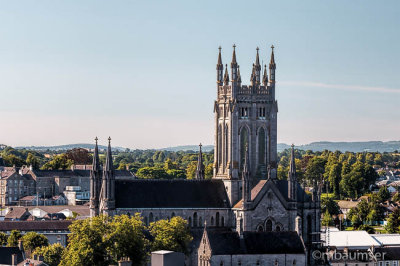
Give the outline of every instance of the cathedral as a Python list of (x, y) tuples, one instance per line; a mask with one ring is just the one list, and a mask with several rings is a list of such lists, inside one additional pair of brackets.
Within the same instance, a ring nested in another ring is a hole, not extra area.
[(310, 194), (297, 182), (294, 149), (292, 145), (290, 168), (286, 180), (277, 180), (277, 117), (278, 107), (275, 95), (275, 73), (276, 67), (273, 45), (268, 67), (260, 65), (259, 49), (257, 47), (249, 85), (243, 85), (239, 65), (236, 58), (236, 46), (234, 45), (229, 69), (227, 64), (223, 66), (220, 47), (216, 66), (217, 78), (217, 98), (214, 104), (215, 124), (215, 141), (213, 175), (213, 179), (205, 179), (201, 145), (200, 146), (195, 180), (160, 180), (152, 179), (116, 180), (113, 168), (110, 137), (106, 154), (106, 162), (104, 166), (100, 165), (97, 143), (97, 138), (90, 181), (91, 194), (90, 207), (91, 216), (102, 214), (112, 215), (140, 213), (145, 223), (148, 224), (159, 219), (168, 219), (175, 216), (180, 216), (187, 220), (194, 237), (190, 255), (187, 259), (187, 265), (313, 265), (311, 251), (319, 244), (320, 218), (320, 190), (316, 183)]

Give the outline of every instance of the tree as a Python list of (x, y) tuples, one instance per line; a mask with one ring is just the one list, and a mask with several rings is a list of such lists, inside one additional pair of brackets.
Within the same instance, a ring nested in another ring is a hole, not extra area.
[(400, 209), (398, 208), (396, 208), (389, 216), (388, 220), (387, 218), (387, 223), (385, 227), (386, 231), (389, 233), (397, 233), (399, 232), (400, 220)]
[(392, 201), (395, 202), (400, 202), (400, 193), (399, 192), (395, 192), (397, 193), (393, 196)]
[(18, 242), (22, 236), (20, 232), (21, 231), (16, 230), (12, 230), (8, 238), (7, 242), (7, 246), (10, 247), (16, 247), (18, 246)]
[(66, 154), (60, 154), (55, 156), (54, 156), (52, 160), (44, 164), (42, 167), (43, 170), (60, 170), (58, 169), (64, 170), (71, 167), (74, 163), (74, 161), (73, 161), (66, 156)]
[(25, 250), (30, 252), (31, 254), (32, 252), (32, 251), (39, 247), (48, 246), (48, 240), (43, 234), (39, 234), (35, 232), (28, 232), (23, 236), (22, 237), (23, 245)]
[(323, 216), (322, 223), (323, 226), (328, 226), (333, 225), (333, 220), (327, 209), (326, 210)]
[(0, 246), (3, 246), (7, 245), (7, 241), (8, 237), (6, 233), (2, 232), (0, 232)]
[(136, 173), (136, 174), (139, 178), (150, 179), (169, 179), (169, 175), (167, 173), (163, 168), (153, 167), (141, 167)]
[(326, 161), (324, 158), (318, 157), (317, 156), (312, 159), (309, 162), (306, 168), (306, 178), (311, 181), (322, 181), (321, 179), (325, 171), (325, 167)]
[(195, 179), (196, 175), (197, 162), (195, 161), (191, 161), (187, 167), (186, 169), (186, 173), (187, 179)]
[(110, 225), (112, 229), (110, 233), (107, 237), (106, 241), (112, 245), (109, 249), (112, 256), (117, 261), (124, 257), (128, 257), (133, 263), (133, 265), (142, 265), (146, 258), (146, 251), (145, 246), (147, 245), (147, 241), (144, 235), (144, 226), (141, 218), (139, 214), (135, 214), (132, 218), (126, 215), (115, 216)]
[(213, 175), (213, 163), (209, 163), (205, 168), (205, 179), (211, 179)]
[(358, 229), (358, 230), (362, 230), (367, 232), (369, 234), (375, 234), (375, 230), (372, 226), (365, 224), (363, 225), (361, 225)]
[(169, 250), (179, 252), (187, 253), (189, 244), (193, 238), (190, 233), (186, 220), (178, 216), (176, 216), (168, 220), (161, 220), (151, 223), (149, 229), (150, 233), (154, 239), (151, 244), (151, 251), (160, 250)]
[(327, 210), (330, 215), (338, 215), (340, 211), (340, 209), (336, 201), (331, 197), (325, 197), (321, 199), (321, 212), (324, 213), (325, 213)]
[(378, 194), (378, 199), (381, 201), (379, 202), (384, 202), (390, 199), (391, 195), (386, 186), (383, 186), (379, 189)]
[(50, 266), (57, 266), (60, 264), (62, 255), (65, 249), (60, 243), (56, 243), (48, 246), (43, 246), (35, 249), (34, 254), (38, 255), (43, 256), (44, 260), (44, 262)]
[(27, 165), (32, 166), (33, 169), (39, 169), (40, 163), (40, 159), (36, 156), (31, 153), (28, 153), (28, 155), (26, 161)]
[(335, 163), (337, 164), (334, 164), (330, 167), (328, 175), (328, 179), (331, 186), (332, 187), (335, 198), (341, 197), (340, 196), (340, 189), (341, 171), (341, 164), (339, 163)]
[(94, 265), (103, 266), (107, 266), (113, 261), (108, 256), (110, 244), (105, 240), (110, 231), (110, 226), (111, 218), (107, 216), (97, 216), (92, 218), (83, 220), (75, 220), (70, 227), (69, 243), (62, 257), (60, 265), (63, 266), (89, 266)]

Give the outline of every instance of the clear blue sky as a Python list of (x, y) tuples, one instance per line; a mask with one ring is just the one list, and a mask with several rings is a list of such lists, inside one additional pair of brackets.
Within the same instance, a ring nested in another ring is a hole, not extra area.
[(260, 47), (263, 62), (269, 60), (269, 45), (274, 44), (276, 48), (278, 116), (278, 142), (299, 144), (322, 140), (341, 141), (400, 140), (400, 78), (400, 1), (337, 0), (333, 1), (101, 1), (1, 1), (0, 16), (0, 143), (11, 145), (50, 145), (89, 142), (97, 135), (104, 144), (109, 134), (113, 139), (113, 144), (133, 148), (149, 148), (198, 143), (213, 144), (213, 102), (216, 96), (215, 69), (218, 47), (222, 46), (224, 64), (230, 62), (233, 42), (237, 44), (237, 54), (244, 83), (248, 83), (256, 46)]

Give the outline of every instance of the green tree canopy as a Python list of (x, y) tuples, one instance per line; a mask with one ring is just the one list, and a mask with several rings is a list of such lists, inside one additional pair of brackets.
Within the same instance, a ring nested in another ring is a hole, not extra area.
[(56, 244), (51, 244), (53, 245), (39, 247), (34, 250), (33, 254), (39, 255), (43, 256), (44, 260), (44, 262), (50, 266), (57, 266), (61, 263), (61, 258), (65, 248), (59, 243), (54, 243)]
[(6, 233), (2, 232), (0, 232), (0, 246), (3, 246), (7, 245), (7, 241), (8, 237)]
[(193, 239), (190, 233), (188, 226), (187, 221), (177, 215), (169, 220), (161, 220), (151, 223), (149, 229), (150, 233), (154, 239), (151, 244), (151, 251), (160, 250), (169, 250), (178, 252), (182, 252), (187, 254), (188, 250), (188, 245)]
[(16, 247), (18, 246), (18, 242), (21, 238), (22, 236), (20, 232), (21, 231), (16, 230), (12, 230), (8, 238), (7, 242), (7, 246), (10, 247)]
[(26, 234), (22, 236), (23, 245), (25, 250), (30, 252), (31, 253), (37, 248), (39, 247), (48, 246), (48, 240), (43, 234), (39, 234), (35, 232), (27, 232)]

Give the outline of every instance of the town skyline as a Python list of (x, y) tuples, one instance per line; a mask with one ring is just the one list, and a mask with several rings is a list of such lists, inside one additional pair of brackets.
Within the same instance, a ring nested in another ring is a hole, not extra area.
[[(368, 5), (361, 5), (359, 1), (327, 3), (315, 1), (308, 3), (256, 3), (257, 9), (252, 5), (205, 2), (201, 4), (173, 2), (169, 5), (145, 3), (108, 4), (99, 0), (98, 5), (69, 3), (32, 3), (22, 1), (17, 3), (6, 2), (0, 21), (12, 27), (2, 29), (0, 52), (2, 59), (0, 65), (2, 82), (0, 90), (5, 99), (0, 106), (0, 113), (7, 128), (0, 133), (0, 142), (12, 146), (36, 146), (75, 143), (90, 143), (96, 135), (104, 141), (110, 134), (114, 145), (132, 148), (158, 148), (199, 143), (212, 144), (214, 127), (212, 111), (215, 94), (215, 65), (217, 61), (218, 45), (222, 46), (222, 64), (230, 64), (233, 44), (237, 45), (237, 58), (244, 82), (249, 83), (251, 64), (255, 61), (256, 46), (260, 47), (260, 60), (268, 64), (271, 44), (276, 46), (276, 91), (279, 109), (278, 142), (298, 145), (318, 141), (339, 141), (398, 140), (399, 124), (394, 122), (398, 119), (397, 101), (400, 91), (400, 82), (397, 78), (399, 55), (396, 51), (400, 40), (396, 33), (400, 22), (396, 19), (397, 1), (388, 1), (384, 6), (372, 2)], [(274, 9), (287, 10), (286, 15), (274, 13)], [(243, 14), (239, 22), (229, 18)], [(146, 10), (151, 10), (151, 19), (144, 16)]]

